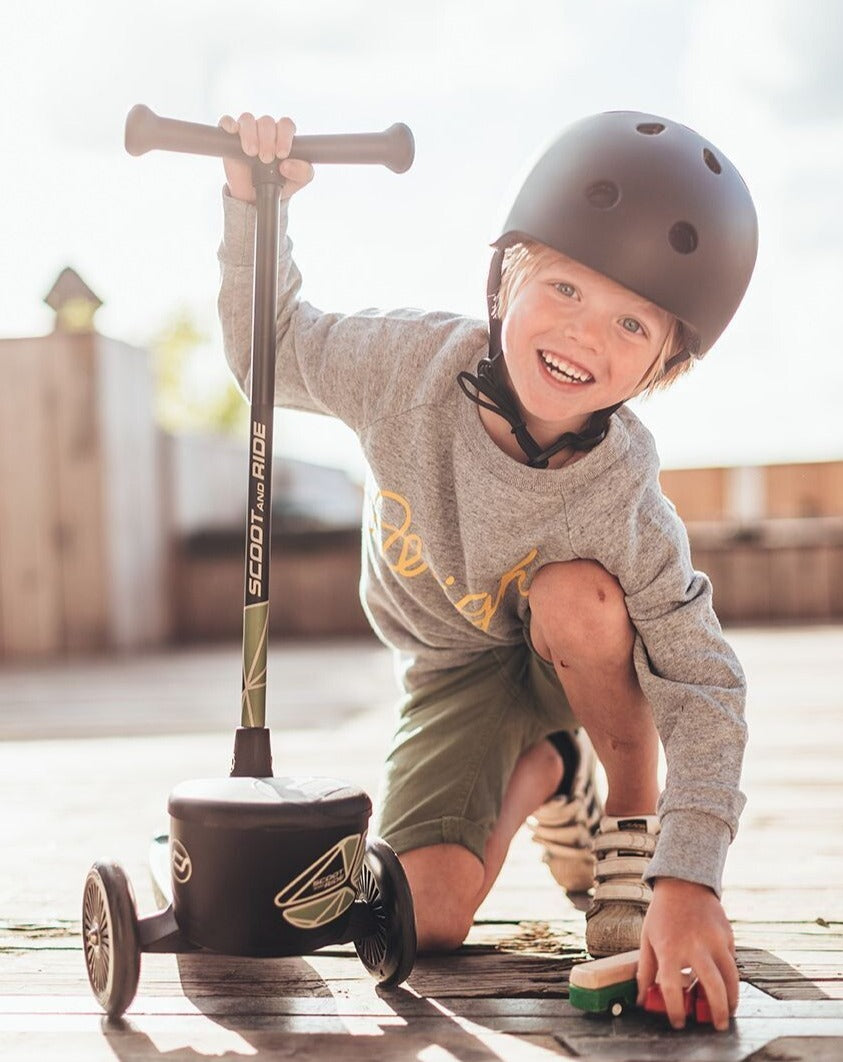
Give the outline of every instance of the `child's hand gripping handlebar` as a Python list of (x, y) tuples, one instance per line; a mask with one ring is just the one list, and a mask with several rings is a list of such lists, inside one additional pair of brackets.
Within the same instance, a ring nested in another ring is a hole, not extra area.
[[(140, 155), (154, 149), (238, 159), (242, 161), (254, 161), (242, 151), (239, 135), (212, 126), (161, 117), (142, 104), (137, 104), (129, 113), (126, 120), (125, 139), (126, 150), (133, 155)], [(315, 163), (343, 163), (382, 164), (398, 174), (404, 172), (411, 166), (414, 156), (414, 143), (411, 131), (402, 123), (397, 123), (382, 132), (370, 133), (307, 135), (294, 137), (288, 157)]]

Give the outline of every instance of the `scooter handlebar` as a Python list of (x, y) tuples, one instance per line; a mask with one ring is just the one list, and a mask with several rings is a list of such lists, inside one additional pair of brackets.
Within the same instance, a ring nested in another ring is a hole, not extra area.
[[(136, 157), (154, 149), (254, 161), (241, 150), (239, 135), (229, 133), (217, 127), (162, 117), (144, 105), (138, 104), (132, 108), (127, 117), (125, 131), (125, 146), (128, 153)], [(412, 164), (414, 156), (414, 140), (410, 130), (404, 123), (397, 123), (382, 132), (374, 133), (308, 135), (294, 136), (289, 157), (317, 163), (364, 164), (383, 164), (396, 173), (406, 172)]]

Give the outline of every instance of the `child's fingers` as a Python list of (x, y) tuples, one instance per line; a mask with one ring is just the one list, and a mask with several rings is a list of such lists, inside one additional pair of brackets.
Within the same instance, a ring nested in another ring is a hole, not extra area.
[(729, 1013), (733, 1015), (737, 1008), (739, 1002), (740, 988), (740, 976), (735, 959), (733, 954), (729, 954), (727, 958), (718, 965), (726, 987)]
[(720, 1031), (728, 1030), (730, 1015), (729, 1003), (726, 985), (720, 971), (714, 961), (709, 958), (703, 961), (698, 961), (694, 968), (694, 972), (705, 993), (714, 1027)]
[(314, 171), (312, 164), (304, 160), (292, 159), (283, 159), (279, 166), (279, 170), (281, 174), (285, 179), (298, 188), (300, 188), (307, 184), (313, 179)]
[(276, 122), (271, 116), (263, 115), (257, 121), (258, 155), (262, 162), (271, 163), (276, 157)]
[(253, 158), (258, 155), (259, 147), (257, 125), (256, 120), (252, 114), (248, 112), (243, 112), (237, 121), (240, 135), (241, 145), (244, 153)]
[(658, 967), (658, 982), (659, 988), (671, 1026), (675, 1029), (680, 1029), (684, 1027), (686, 1019), (685, 1008), (684, 989), (680, 962), (662, 955)]
[(641, 942), (639, 959), (637, 969), (637, 978), (638, 990), (637, 1003), (639, 1007), (643, 1006), (646, 991), (655, 980), (657, 969), (656, 957), (652, 947), (646, 938), (642, 938)]
[(238, 123), (232, 116), (225, 114), (219, 120), (218, 127), (229, 133), (236, 133), (238, 130)]
[(275, 122), (275, 155), (280, 159), (284, 159), (289, 155), (292, 143), (296, 130), (295, 124), (290, 117), (284, 116)]

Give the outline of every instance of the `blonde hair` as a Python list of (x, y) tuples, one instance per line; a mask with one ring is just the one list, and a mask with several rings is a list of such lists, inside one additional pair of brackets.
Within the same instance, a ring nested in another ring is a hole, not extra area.
[[(537, 241), (525, 240), (506, 248), (503, 256), (500, 287), (494, 299), (492, 310), (494, 316), (502, 320), (519, 289), (543, 267), (559, 257), (558, 252)], [(651, 393), (658, 389), (666, 388), (691, 368), (694, 359), (689, 357), (665, 371), (666, 362), (687, 347), (682, 323), (671, 315), (671, 324), (660, 351), (640, 382), (634, 394)]]

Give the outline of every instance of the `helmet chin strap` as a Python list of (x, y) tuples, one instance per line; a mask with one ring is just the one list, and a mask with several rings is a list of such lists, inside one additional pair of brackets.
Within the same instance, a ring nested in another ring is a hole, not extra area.
[[(503, 417), (508, 423), (519, 445), (528, 459), (527, 463), (530, 467), (547, 468), (551, 457), (561, 450), (588, 451), (602, 441), (607, 432), (609, 419), (622, 403), (592, 413), (582, 433), (568, 432), (563, 434), (552, 444), (543, 450), (529, 432), (504, 376), (502, 355), (499, 350), (495, 355), (485, 357), (478, 363), (476, 375), (465, 371), (459, 373), (457, 379), (461, 389), (471, 401)], [(487, 402), (480, 398), (481, 394), (492, 401)]]

